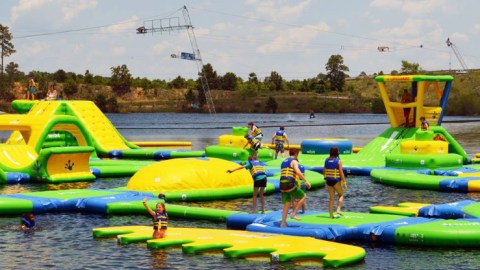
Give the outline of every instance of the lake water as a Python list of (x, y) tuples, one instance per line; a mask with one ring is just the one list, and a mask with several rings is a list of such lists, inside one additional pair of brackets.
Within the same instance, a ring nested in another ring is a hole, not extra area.
[[(183, 254), (181, 249), (148, 250), (145, 243), (120, 246), (115, 239), (93, 239), (92, 228), (125, 225), (151, 225), (149, 215), (106, 216), (76, 213), (55, 214), (37, 215), (38, 229), (27, 233), (17, 230), (20, 217), (0, 217), (0, 269), (40, 269), (44, 268), (67, 269), (262, 269), (318, 269), (322, 267), (300, 265), (292, 263), (273, 264), (267, 261), (222, 258), (223, 254), (189, 255)], [(349, 138), (355, 147), (361, 147), (389, 127), (387, 115), (359, 114), (317, 114), (315, 118), (309, 119), (307, 114), (218, 114), (214, 116), (206, 114), (111, 114), (107, 115), (123, 136), (130, 141), (192, 141), (194, 149), (203, 150), (205, 146), (217, 144), (218, 135), (231, 134), (231, 126), (245, 126), (251, 120), (263, 129), (266, 143), (280, 125), (284, 126), (292, 144), (299, 144), (305, 138)], [(381, 245), (375, 246), (363, 243), (351, 243), (366, 248), (367, 255), (364, 262), (343, 269), (480, 269), (479, 249), (456, 249)], [(480, 194), (445, 193), (394, 188), (374, 183), (366, 176), (348, 176), (348, 186), (343, 211), (367, 212), (371, 205), (393, 205), (406, 201), (429, 203), (445, 203), (467, 199), (480, 200)], [(459, 142), (471, 157), (479, 152), (480, 118), (466, 117), (445, 117), (443, 125)], [(32, 184), (8, 186), (0, 186), (0, 193), (5, 194), (45, 190), (77, 188), (109, 188), (127, 185), (128, 178), (97, 179), (94, 183), (83, 183), (52, 185), (46, 184)], [(236, 210), (250, 211), (251, 199), (246, 198), (226, 201), (194, 203), (190, 205)], [(307, 208), (313, 210), (327, 210), (328, 196), (324, 189), (308, 192)], [(169, 225), (179, 227), (226, 228), (225, 223), (172, 219)], [(279, 194), (267, 196), (267, 209), (281, 210), (281, 200)]]

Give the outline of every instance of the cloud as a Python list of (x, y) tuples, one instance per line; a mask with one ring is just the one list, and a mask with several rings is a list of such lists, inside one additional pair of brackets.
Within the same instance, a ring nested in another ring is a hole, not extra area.
[(62, 5), (61, 10), (64, 15), (64, 19), (65, 21), (69, 21), (74, 18), (78, 16), (82, 11), (95, 8), (97, 5), (97, 1), (95, 0), (71, 0), (69, 1), (61, 1)]
[(160, 55), (165, 54), (166, 50), (169, 48), (171, 48), (171, 44), (167, 42), (163, 41), (152, 46), (152, 50), (155, 55)]
[(387, 1), (381, 0), (374, 0), (370, 3), (370, 7), (375, 8), (389, 10), (400, 11), (410, 16), (422, 16), (428, 14), (437, 14), (442, 13), (444, 14), (449, 13), (455, 10), (455, 2), (444, 0), (391, 0)]
[(24, 48), (22, 48), (22, 54), (23, 54), (27, 57), (31, 57), (39, 55), (43, 53), (47, 50), (49, 49), (49, 45), (47, 44), (48, 43), (35, 41), (34, 43), (28, 44), (28, 46)]
[(101, 33), (116, 33), (128, 31), (129, 32), (134, 33), (136, 28), (138, 27), (138, 17), (133, 15), (130, 19), (116, 23), (106, 27), (101, 28)]
[(118, 47), (113, 47), (112, 49), (113, 55), (120, 56), (125, 55), (125, 54), (127, 50), (125, 47), (121, 47), (117, 46)]
[(281, 52), (284, 51), (298, 50), (300, 48), (305, 48), (309, 46), (306, 44), (314, 39), (318, 36), (319, 31), (329, 31), (330, 27), (324, 21), (316, 25), (306, 25), (302, 27), (292, 28), (279, 32), (277, 36), (270, 42), (263, 45), (257, 48), (257, 52), (264, 54)]
[(11, 10), (11, 15), (12, 21), (15, 21), (21, 16), (25, 13), (27, 13), (31, 11), (42, 7), (48, 4), (53, 2), (55, 0), (21, 0), (18, 5), (12, 7)]
[(247, 2), (247, 4), (255, 7), (255, 16), (258, 20), (258, 18), (264, 18), (274, 20), (280, 19), (284, 20), (289, 17), (297, 17), (302, 14), (302, 13), (310, 4), (312, 0), (306, 0), (299, 3), (293, 6), (289, 6), (285, 5), (286, 1), (278, 1), (270, 0), (256, 1), (252, 0)]

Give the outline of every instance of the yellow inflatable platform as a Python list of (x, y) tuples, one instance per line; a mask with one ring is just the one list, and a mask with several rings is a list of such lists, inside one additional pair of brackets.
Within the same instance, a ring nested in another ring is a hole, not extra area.
[(181, 246), (184, 253), (193, 254), (207, 251), (222, 250), (225, 257), (232, 258), (243, 258), (264, 256), (269, 257), (272, 262), (282, 262), (300, 260), (322, 261), (324, 266), (338, 267), (363, 260), (366, 254), (365, 250), (359, 247), (307, 237), (292, 236), (242, 231), (192, 228), (181, 228), (169, 227), (166, 233), (166, 237), (161, 239), (152, 239), (152, 226), (121, 226), (117, 227), (97, 228), (93, 229), (93, 238), (117, 236), (118, 243), (125, 244), (146, 241), (149, 248), (164, 248)]

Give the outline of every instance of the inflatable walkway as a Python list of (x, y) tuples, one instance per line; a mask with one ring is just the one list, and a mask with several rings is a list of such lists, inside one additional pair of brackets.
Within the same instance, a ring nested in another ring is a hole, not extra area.
[(196, 254), (209, 251), (221, 250), (226, 258), (268, 257), (271, 262), (285, 262), (293, 260), (313, 260), (323, 263), (323, 266), (338, 267), (358, 262), (364, 259), (366, 253), (363, 248), (310, 238), (229, 230), (168, 227), (165, 238), (159, 239), (152, 239), (152, 226), (124, 226), (120, 227), (93, 228), (93, 237), (97, 238), (104, 237), (117, 237), (118, 243), (125, 244), (139, 242), (147, 242), (147, 247), (154, 248), (182, 247), (182, 251), (187, 254)]

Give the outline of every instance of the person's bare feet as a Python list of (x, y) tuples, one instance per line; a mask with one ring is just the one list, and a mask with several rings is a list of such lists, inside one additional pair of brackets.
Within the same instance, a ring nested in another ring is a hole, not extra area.
[(289, 218), (297, 220), (302, 220), (298, 217), (296, 216), (292, 216)]
[(280, 227), (283, 228), (287, 227), (287, 224), (286, 223), (282, 223), (281, 222)]

